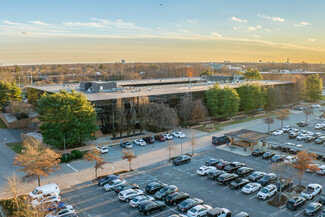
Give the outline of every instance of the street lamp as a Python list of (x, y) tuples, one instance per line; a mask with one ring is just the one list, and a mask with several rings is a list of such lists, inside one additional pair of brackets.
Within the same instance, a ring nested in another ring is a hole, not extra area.
[(183, 148), (182, 137), (180, 138), (181, 140), (181, 156), (183, 153)]
[(66, 150), (65, 137), (63, 138), (64, 142), (64, 150), (66, 162), (67, 162), (67, 157)]

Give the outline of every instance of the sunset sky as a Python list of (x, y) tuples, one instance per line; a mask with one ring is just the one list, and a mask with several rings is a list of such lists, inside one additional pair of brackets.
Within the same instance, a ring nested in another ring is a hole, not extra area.
[(293, 62), (325, 62), (325, 23), (325, 0), (148, 0), (60, 0), (52, 1), (38, 0), (21, 1), (11, 0), (1, 2), (0, 25), (0, 61), (3, 65), (20, 64), (65, 63), (98, 62), (117, 62), (124, 58), (127, 62), (202, 61), (280, 61), (284, 62), (288, 58)]

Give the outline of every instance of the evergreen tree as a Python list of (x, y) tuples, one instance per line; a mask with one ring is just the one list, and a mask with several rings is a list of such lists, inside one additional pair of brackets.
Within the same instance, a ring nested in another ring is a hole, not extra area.
[(250, 113), (260, 108), (263, 108), (266, 102), (266, 91), (262, 90), (260, 86), (258, 85), (254, 85), (247, 84), (240, 86), (237, 90), (238, 95), (239, 93), (240, 101), (240, 110), (242, 110), (246, 112), (246, 113)]
[(0, 81), (0, 109), (2, 110), (8, 105), (10, 101), (22, 101), (21, 90), (15, 83), (12, 83)]
[(319, 77), (319, 74), (311, 74), (313, 75), (309, 75), (305, 81), (306, 91), (306, 96), (307, 100), (313, 101), (321, 99), (323, 84), (322, 78)]
[(63, 148), (64, 140), (65, 138), (66, 148), (69, 148), (79, 146), (82, 141), (86, 139), (94, 139), (94, 133), (98, 130), (98, 126), (96, 124), (96, 113), (93, 107), (83, 93), (76, 93), (74, 90), (70, 93), (63, 90), (58, 93), (52, 94), (46, 94), (42, 96), (38, 102), (38, 109), (40, 116), (40, 120), (43, 122), (40, 128), (42, 132), (44, 142), (48, 144), (53, 145), (61, 149)]
[(262, 76), (257, 69), (247, 69), (244, 74), (244, 78), (247, 79), (249, 79), (260, 80), (264, 78)]

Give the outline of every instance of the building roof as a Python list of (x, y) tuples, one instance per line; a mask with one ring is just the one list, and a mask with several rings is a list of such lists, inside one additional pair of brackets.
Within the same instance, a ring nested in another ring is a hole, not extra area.
[(251, 142), (257, 142), (263, 140), (268, 137), (270, 136), (270, 135), (263, 133), (255, 131), (244, 129), (236, 131), (235, 131), (228, 133), (224, 134), (225, 136), (232, 137), (239, 139), (240, 139)]
[[(122, 98), (128, 98), (144, 96), (150, 96), (166, 94), (174, 94), (196, 92), (205, 91), (212, 87), (216, 82), (201, 82), (191, 83), (175, 84), (167, 85), (171, 82), (177, 82), (186, 81), (193, 78), (170, 78), (172, 79), (150, 79), (138, 81), (117, 81), (119, 87), (120, 86), (125, 85), (123, 91), (101, 92), (86, 92), (80, 89), (79, 84), (51, 85), (46, 85), (32, 86), (30, 87), (47, 92), (54, 93), (58, 92), (61, 90), (65, 90), (69, 91), (74, 90), (78, 92), (83, 92), (86, 94), (88, 101), (94, 101), (115, 99)], [(249, 81), (249, 83), (258, 84), (265, 86), (270, 85), (284, 84), (293, 82), (277, 81), (271, 81), (258, 80), (254, 81)], [(224, 84), (220, 84), (221, 88), (225, 87), (236, 88), (242, 84), (235, 83), (226, 83)], [(153, 86), (147, 86), (131, 87), (126, 85), (135, 83), (138, 82), (137, 84), (153, 84)], [(167, 83), (163, 85), (155, 85), (159, 80), (163, 81), (160, 83)], [(194, 78), (197, 82), (199, 78)]]

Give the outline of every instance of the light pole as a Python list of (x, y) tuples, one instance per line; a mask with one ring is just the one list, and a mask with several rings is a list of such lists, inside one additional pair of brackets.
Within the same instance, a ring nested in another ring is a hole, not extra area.
[(64, 142), (64, 150), (66, 162), (67, 162), (67, 157), (66, 150), (65, 137), (63, 138)]
[(180, 138), (181, 140), (181, 156), (183, 153), (183, 148), (182, 137)]

